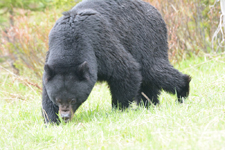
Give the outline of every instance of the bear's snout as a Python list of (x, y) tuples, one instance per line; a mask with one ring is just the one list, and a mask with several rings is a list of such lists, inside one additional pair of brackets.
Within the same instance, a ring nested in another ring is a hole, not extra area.
[(71, 115), (70, 111), (61, 111), (60, 114), (61, 118), (65, 121), (66, 124), (71, 118)]

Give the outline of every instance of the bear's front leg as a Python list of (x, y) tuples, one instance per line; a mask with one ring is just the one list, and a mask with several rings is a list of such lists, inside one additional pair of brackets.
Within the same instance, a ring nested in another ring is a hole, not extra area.
[(55, 124), (53, 123), (59, 124), (59, 122), (60, 122), (57, 114), (58, 114), (59, 109), (57, 105), (53, 104), (54, 103), (50, 100), (48, 95), (47, 94), (45, 87), (43, 85), (42, 101), (42, 115), (44, 118), (44, 122), (47, 123), (51, 123)]

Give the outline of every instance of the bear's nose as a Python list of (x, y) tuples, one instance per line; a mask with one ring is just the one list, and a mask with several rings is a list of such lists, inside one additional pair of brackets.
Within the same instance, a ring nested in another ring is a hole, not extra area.
[(62, 119), (66, 122), (68, 122), (70, 118), (70, 114), (68, 113), (61, 113), (61, 115)]

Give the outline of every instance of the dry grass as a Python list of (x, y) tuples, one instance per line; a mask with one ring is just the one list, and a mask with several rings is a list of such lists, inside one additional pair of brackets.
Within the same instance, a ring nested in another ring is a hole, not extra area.
[(149, 2), (158, 9), (161, 13), (167, 24), (168, 29), (169, 41), (169, 54), (170, 60), (174, 63), (183, 59), (185, 59), (194, 54), (197, 55), (201, 55), (206, 52), (211, 52), (211, 41), (213, 34), (216, 30), (217, 26), (219, 23), (219, 12), (220, 8), (218, 3), (212, 8), (209, 6), (213, 5), (214, 1), (210, 1), (176, 0), (159, 0), (155, 1), (151, 0), (144, 0)]

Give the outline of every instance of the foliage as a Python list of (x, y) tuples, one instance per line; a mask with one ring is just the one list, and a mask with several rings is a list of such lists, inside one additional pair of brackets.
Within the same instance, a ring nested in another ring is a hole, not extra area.
[[(219, 10), (220, 8), (218, 3), (213, 7), (211, 7), (215, 0), (206, 0), (202, 1), (198, 0), (159, 0), (155, 1), (151, 0), (146, 0), (156, 7), (161, 13), (167, 24), (168, 29), (169, 51), (169, 57), (172, 63), (174, 64), (193, 55), (201, 56), (203, 53), (211, 51), (211, 38), (217, 27), (219, 22)], [(34, 12), (18, 9), (16, 9), (17, 14), (14, 14), (15, 24), (13, 26), (1, 29), (2, 34), (0, 35), (1, 39), (0, 46), (0, 62), (1, 60), (1, 56), (6, 56), (12, 60), (13, 67), (18, 69), (21, 75), (29, 70), (36, 73), (36, 76), (40, 78), (42, 73), (42, 69), (46, 53), (48, 49), (48, 34), (54, 23), (61, 15), (62, 12), (70, 9), (79, 1), (67, 0), (53, 0), (48, 2), (49, 7), (41, 12)]]
[(52, 6), (54, 6), (58, 9), (59, 9), (63, 11), (68, 11), (70, 9), (76, 4), (82, 0), (55, 0), (52, 2)]
[[(17, 73), (23, 74), (29, 70), (31, 71), (30, 75), (36, 75), (36, 77), (41, 78), (42, 72), (42, 67), (45, 60), (45, 56), (48, 49), (48, 34), (53, 26), (55, 22), (61, 15), (62, 9), (69, 10), (76, 3), (72, 0), (56, 0), (52, 1), (42, 0), (43, 4), (50, 6), (55, 6), (55, 8), (61, 8), (60, 10), (47, 8), (42, 12), (33, 12), (21, 9), (15, 9), (16, 13), (13, 17), (14, 20), (10, 27), (4, 28), (1, 30), (2, 34), (0, 36), (1, 37), (0, 42), (0, 50), (1, 48), (0, 56), (9, 58), (12, 63), (12, 67), (15, 68)], [(28, 6), (32, 2), (38, 2), (36, 1), (28, 1), (29, 3), (24, 2), (19, 5), (14, 4), (13, 7), (23, 7)], [(20, 4), (19, 0), (17, 2), (19, 4)], [(63, 5), (63, 7), (59, 6)]]
[(169, 54), (171, 61), (175, 62), (185, 58), (191, 54), (202, 55), (202, 53), (209, 52), (211, 51), (211, 39), (214, 32), (219, 22), (219, 13), (220, 7), (216, 4), (213, 10), (210, 6), (214, 4), (214, 0), (203, 0), (205, 1), (195, 0), (159, 0), (155, 1), (151, 0), (146, 0), (156, 7), (161, 13), (167, 24), (169, 37)]
[(38, 77), (41, 78), (42, 71), (41, 71), (45, 60), (45, 56), (48, 49), (48, 34), (57, 18), (59, 17), (58, 14), (51, 13), (48, 11), (43, 12), (35, 13), (36, 17), (32, 17), (32, 14), (22, 15), (16, 17), (17, 23), (6, 31), (2, 31), (3, 37), (1, 40), (0, 50), (1, 48), (3, 55), (7, 55), (13, 61), (13, 65), (19, 70), (21, 74), (27, 73), (27, 68), (34, 74)]
[(190, 150), (194, 149), (215, 150), (225, 149), (224, 141), (225, 139), (225, 86), (225, 67), (224, 55), (216, 56), (211, 56), (203, 58), (194, 57), (190, 60), (183, 61), (175, 67), (192, 76), (190, 96), (183, 105), (175, 102), (175, 96), (164, 93), (160, 96), (161, 105), (147, 109), (141, 107), (135, 108), (123, 112), (117, 111), (112, 111), (111, 106), (110, 93), (106, 84), (97, 84), (86, 102), (80, 107), (73, 120), (67, 124), (62, 123), (58, 126), (48, 126), (46, 129), (41, 116), (41, 99), (39, 91), (36, 87), (26, 85), (17, 78), (22, 78), (4, 70), (0, 66), (0, 95), (1, 99), (0, 104), (0, 135), (0, 141), (1, 149), (97, 149), (122, 149), (163, 149), (181, 149)]
[(220, 18), (220, 22), (217, 29), (213, 35), (212, 40), (212, 48), (216, 48), (216, 50), (217, 52), (219, 48), (224, 48), (225, 46), (225, 34), (224, 36), (225, 28), (225, 2), (224, 0), (220, 0), (221, 12)]
[(49, 0), (24, 0), (26, 1), (22, 0), (0, 0), (0, 15), (3, 16), (1, 15), (9, 13), (9, 17), (10, 25), (13, 26), (14, 24), (14, 16), (16, 12), (15, 13), (15, 9), (19, 9), (36, 10), (42, 10), (46, 7), (49, 2)]
[(46, 7), (45, 4), (46, 2), (47, 4), (48, 0), (24, 0), (26, 1), (22, 0), (1, 0), (0, 3), (0, 9), (5, 9), (5, 12), (10, 11), (15, 8), (20, 8), (32, 10), (36, 10)]

